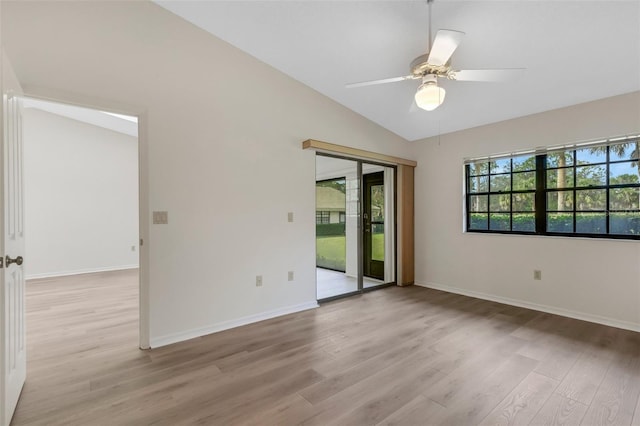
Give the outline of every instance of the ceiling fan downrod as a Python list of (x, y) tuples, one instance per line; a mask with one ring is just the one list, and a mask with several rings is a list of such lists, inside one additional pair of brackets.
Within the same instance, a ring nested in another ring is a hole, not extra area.
[(428, 10), (428, 47), (427, 52), (428, 54), (431, 50), (432, 44), (432, 30), (431, 32), (432, 26), (432, 18), (431, 20), (432, 12), (432, 4), (434, 0), (427, 0)]

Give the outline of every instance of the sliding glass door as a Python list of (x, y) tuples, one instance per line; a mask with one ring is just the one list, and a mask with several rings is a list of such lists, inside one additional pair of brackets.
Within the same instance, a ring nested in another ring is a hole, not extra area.
[(316, 159), (316, 250), (317, 296), (318, 300), (326, 300), (367, 291), (372, 288), (395, 284), (395, 168), (360, 161), (317, 154)]

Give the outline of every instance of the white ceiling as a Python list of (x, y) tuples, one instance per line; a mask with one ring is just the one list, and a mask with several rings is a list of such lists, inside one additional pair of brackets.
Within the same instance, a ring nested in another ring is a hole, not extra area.
[(525, 74), (516, 82), (492, 83), (441, 81), (447, 92), (444, 104), (432, 113), (412, 107), (414, 94), (419, 82), (409, 81), (350, 89), (343, 87), (347, 83), (407, 75), (410, 61), (426, 52), (428, 42), (426, 1), (169, 1), (156, 3), (408, 140), (413, 140), (611, 96), (640, 90), (640, 0), (564, 1), (470, 1), (436, 0), (433, 6), (433, 29), (453, 29), (467, 33), (451, 62), (456, 69), (507, 68), (527, 68)]

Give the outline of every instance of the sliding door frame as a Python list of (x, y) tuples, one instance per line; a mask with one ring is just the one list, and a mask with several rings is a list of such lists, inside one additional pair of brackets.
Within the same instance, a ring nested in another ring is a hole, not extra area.
[[(357, 290), (321, 299), (317, 299), (319, 303), (327, 302), (395, 285), (398, 280), (398, 257), (397, 253), (398, 229), (398, 208), (397, 204), (398, 174), (398, 167), (394, 164), (385, 163), (372, 160), (349, 156), (317, 151), (315, 156), (320, 156), (334, 158), (342, 160), (352, 161), (356, 163), (356, 177), (358, 184), (358, 209), (357, 232)], [(385, 167), (392, 168), (394, 173), (393, 188), (393, 199), (394, 203), (393, 208), (393, 226), (394, 230), (393, 245), (393, 263), (395, 264), (393, 281), (387, 282), (372, 287), (364, 288), (364, 237), (363, 239), (364, 222), (363, 212), (364, 206), (363, 164), (368, 164)], [(317, 278), (316, 280), (316, 289), (317, 287)]]

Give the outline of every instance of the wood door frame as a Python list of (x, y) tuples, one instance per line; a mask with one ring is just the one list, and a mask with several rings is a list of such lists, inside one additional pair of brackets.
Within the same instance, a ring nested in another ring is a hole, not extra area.
[(43, 88), (26, 86), (24, 88), (24, 96), (45, 101), (56, 102), (64, 104), (137, 117), (138, 121), (138, 190), (139, 202), (138, 206), (139, 216), (138, 228), (139, 232), (139, 315), (139, 349), (150, 349), (150, 292), (148, 239), (150, 227), (149, 211), (148, 148), (148, 109), (138, 106), (134, 106), (97, 98), (80, 96), (65, 92), (54, 91)]

